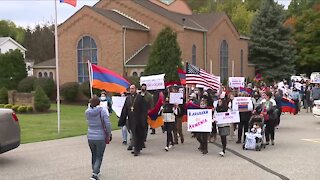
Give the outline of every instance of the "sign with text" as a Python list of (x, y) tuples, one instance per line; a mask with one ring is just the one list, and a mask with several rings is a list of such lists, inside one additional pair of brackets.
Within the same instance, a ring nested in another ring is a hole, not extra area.
[(313, 72), (310, 77), (311, 83), (320, 83), (320, 72)]
[(170, 104), (183, 104), (183, 93), (170, 93), (170, 95), (169, 100)]
[(160, 75), (143, 76), (140, 77), (140, 85), (142, 84), (146, 84), (147, 86), (147, 90), (152, 90), (165, 89), (165, 87), (164, 78), (165, 74), (158, 74)]
[(188, 121), (187, 125), (188, 127), (188, 131), (191, 132), (211, 132), (212, 130), (212, 109), (188, 109), (187, 111)]
[(113, 101), (112, 108), (114, 112), (115, 112), (118, 117), (120, 117), (121, 113), (122, 110), (125, 102), (126, 98), (125, 96), (112, 96), (112, 103)]
[(215, 113), (215, 116), (216, 124), (221, 124), (236, 123), (240, 122), (240, 120), (239, 111), (232, 111), (228, 112), (225, 112)]
[(251, 99), (251, 97), (235, 97), (232, 102), (232, 111), (238, 111), (242, 112), (251, 111), (253, 110), (253, 103)]
[(245, 78), (243, 77), (229, 77), (229, 87), (233, 88), (237, 88), (244, 87), (245, 85)]

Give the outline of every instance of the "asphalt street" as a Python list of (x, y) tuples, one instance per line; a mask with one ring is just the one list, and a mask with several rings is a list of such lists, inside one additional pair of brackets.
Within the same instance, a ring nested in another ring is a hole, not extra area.
[[(184, 144), (177, 145), (167, 153), (164, 149), (166, 140), (166, 136), (158, 128), (156, 135), (148, 135), (148, 139), (146, 143), (147, 148), (143, 150), (140, 156), (134, 157), (122, 144), (121, 131), (113, 131), (113, 141), (106, 149), (102, 167), (101, 168), (102, 174), (100, 178), (104, 180), (140, 180), (153, 179), (160, 180), (164, 179), (187, 180), (191, 180), (195, 179), (200, 180), (215, 179), (232, 180), (263, 179), (268, 180), (279, 179), (316, 180), (320, 179), (320, 118), (315, 118), (309, 113), (302, 113), (296, 116), (290, 115), (283, 115), (280, 128), (276, 130), (276, 137), (275, 146), (270, 145), (261, 151), (243, 150), (241, 145), (235, 143), (235, 140), (228, 140), (228, 150), (225, 157), (220, 157), (218, 154), (222, 148), (219, 147), (220, 141), (215, 144), (209, 144), (209, 154), (203, 155), (196, 149), (199, 145), (189, 132), (184, 131), (186, 139)], [(6, 180), (76, 180), (89, 179), (91, 172), (90, 160), (91, 156), (87, 141), (86, 136), (75, 137), (36, 143), (24, 144), (15, 150), (0, 155), (0, 180)]]

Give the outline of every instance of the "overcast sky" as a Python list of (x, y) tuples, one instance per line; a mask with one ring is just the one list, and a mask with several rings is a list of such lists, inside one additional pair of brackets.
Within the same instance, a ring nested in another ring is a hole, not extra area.
[[(28, 26), (33, 27), (38, 24), (42, 24), (46, 22), (54, 22), (54, 0), (0, 0), (0, 20), (9, 20), (13, 21), (16, 25), (24, 27)], [(72, 6), (64, 3), (61, 3), (57, 0), (58, 14), (58, 24), (63, 22), (78, 10), (85, 5), (88, 5), (92, 6), (100, 0), (78, 0), (77, 7)], [(287, 7), (290, 3), (291, 0), (278, 0), (279, 3), (284, 5)]]

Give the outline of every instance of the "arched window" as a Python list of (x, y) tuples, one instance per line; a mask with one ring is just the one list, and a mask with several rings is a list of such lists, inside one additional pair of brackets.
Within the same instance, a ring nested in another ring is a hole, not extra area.
[(196, 46), (197, 45), (193, 44), (192, 49), (192, 64), (195, 65), (196, 65)]
[(133, 72), (132, 75), (134, 77), (138, 77), (138, 73), (137, 72)]
[(241, 65), (240, 74), (241, 72), (241, 77), (243, 77), (243, 49), (241, 49), (240, 60)]
[(228, 78), (228, 45), (226, 41), (227, 40), (223, 40), (221, 43), (220, 48), (220, 73), (221, 81), (226, 80), (224, 79)]
[(42, 78), (42, 72), (39, 72), (38, 74), (38, 78)]
[(84, 82), (89, 80), (88, 70), (88, 66), (87, 61), (90, 60), (92, 64), (97, 64), (97, 47), (95, 42), (92, 38), (88, 36), (83, 36), (78, 43), (77, 49), (78, 57), (78, 82)]
[(48, 73), (46, 72), (44, 72), (44, 77), (47, 78), (48, 77)]
[(48, 73), (50, 74), (49, 76), (52, 80), (53, 78), (53, 72)]

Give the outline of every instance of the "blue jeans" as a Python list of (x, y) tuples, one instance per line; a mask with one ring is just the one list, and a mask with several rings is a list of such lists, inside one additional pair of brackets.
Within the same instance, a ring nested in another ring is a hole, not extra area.
[(102, 162), (105, 149), (106, 145), (105, 140), (88, 140), (88, 142), (92, 155), (92, 170), (94, 175), (98, 175), (100, 173), (100, 169)]
[(128, 134), (126, 126), (124, 126), (121, 128), (122, 132), (122, 137), (123, 141), (126, 141), (127, 143), (127, 134)]

